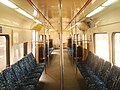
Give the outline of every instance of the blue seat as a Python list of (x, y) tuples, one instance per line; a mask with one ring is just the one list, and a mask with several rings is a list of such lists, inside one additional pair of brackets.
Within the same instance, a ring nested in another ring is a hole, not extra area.
[(2, 74), (0, 72), (0, 88), (5, 88), (6, 86), (6, 82)]
[(41, 63), (43, 64), (39, 63), (41, 64), (37, 64), (36, 60), (32, 53), (28, 54), (27, 58), (28, 57), (30, 61), (28, 62), (30, 62), (34, 65), (34, 69), (38, 69), (43, 68), (44, 70), (46, 63), (46, 62)]
[(23, 58), (24, 60), (23, 59), (24, 65), (26, 69), (30, 76), (32, 76), (38, 78), (41, 76), (42, 70), (43, 69), (39, 69), (39, 73), (37, 70), (37, 72), (33, 71), (35, 70), (31, 68), (29, 63), (29, 59), (26, 57)]
[(102, 81), (106, 82), (106, 80), (108, 77), (108, 75), (111, 69), (111, 63), (107, 61), (106, 60), (103, 66), (102, 67), (100, 72), (99, 70), (99, 76), (98, 76)]
[(30, 78), (26, 76), (25, 75), (23, 71), (22, 73), (22, 71), (18, 63), (19, 62), (15, 63), (16, 64), (12, 65), (12, 67), (11, 67), (16, 76), (17, 80), (23, 84), (24, 85), (30, 85), (28, 84), (36, 85), (36, 84), (38, 81), (38, 79), (37, 79), (33, 77), (34, 78)]
[(45, 67), (45, 64), (47, 63), (43, 63), (37, 64), (34, 57), (32, 53), (29, 54), (14, 64), (9, 68), (6, 69), (1, 72), (3, 73), (0, 73), (0, 89), (3, 90), (23, 90), (21, 89), (26, 90), (35, 90), (36, 87), (39, 81), (40, 76), (41, 76), (43, 71)]
[(83, 76), (85, 80), (87, 85), (90, 89), (91, 90), (120, 90), (120, 68), (114, 65), (112, 66), (110, 62), (106, 61), (103, 60), (105, 59), (100, 58), (92, 53), (90, 51), (88, 55), (88, 56), (85, 62), (76, 62), (76, 64), (79, 70)]
[(18, 62), (18, 63), (20, 67), (22, 72), (24, 72), (21, 74), (24, 74), (22, 75), (26, 77), (24, 78), (30, 79), (34, 79), (34, 83), (35, 81), (37, 83), (39, 79), (38, 75), (37, 77), (35, 77), (31, 75), (30, 74), (30, 73), (27, 69), (24, 63), (24, 59), (23, 59)]
[[(13, 68), (8, 68), (2, 71), (3, 75), (4, 76), (6, 81), (6, 86), (4, 87), (8, 90), (22, 90), (19, 88), (28, 88), (28, 89), (29, 90), (29, 88), (31, 88), (32, 87), (33, 88), (34, 87), (34, 89), (32, 90), (36, 90), (35, 89), (35, 85), (32, 84), (34, 83), (31, 84), (30, 82), (28, 85), (27, 81), (28, 82), (27, 80), (25, 83), (18, 80), (12, 69)], [(32, 79), (32, 81), (33, 81), (33, 80)]]
[[(106, 87), (110, 90), (118, 90), (113, 88), (117, 87), (115, 88), (117, 88), (120, 87), (119, 79), (120, 75), (120, 68), (114, 65), (113, 64), (111, 71), (110, 70), (109, 75), (106, 81)], [(115, 86), (115, 85), (119, 83), (119, 85)], [(120, 89), (120, 88), (119, 88), (119, 89)]]
[(120, 90), (120, 74), (119, 77), (115, 85), (114, 84), (114, 89), (112, 90)]

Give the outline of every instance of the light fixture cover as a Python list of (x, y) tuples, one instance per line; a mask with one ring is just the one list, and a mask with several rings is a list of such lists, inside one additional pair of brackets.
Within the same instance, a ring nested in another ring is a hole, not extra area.
[(105, 7), (110, 5), (116, 1), (118, 0), (107, 0), (106, 2), (101, 5), (102, 6), (104, 6)]
[(9, 7), (15, 9), (19, 8), (13, 3), (8, 0), (0, 0), (0, 2)]
[(43, 23), (39, 21), (40, 20), (34, 19), (35, 22), (41, 24)]
[(15, 9), (16, 11), (29, 18), (34, 20), (34, 17), (29, 14), (23, 10), (19, 8), (20, 9)]
[(85, 17), (90, 17), (96, 14), (104, 9), (106, 7), (99, 6), (98, 8), (94, 10)]

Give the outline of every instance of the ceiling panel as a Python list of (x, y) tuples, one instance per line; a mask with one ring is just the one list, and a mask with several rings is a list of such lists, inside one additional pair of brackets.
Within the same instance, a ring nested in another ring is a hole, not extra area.
[[(33, 15), (34, 9), (30, 4), (28, 1), (32, 1), (32, 2), (37, 8), (48, 20), (53, 26), (54, 27), (57, 29), (59, 25), (58, 26), (59, 18), (59, 10), (58, 6), (59, 4), (59, 0), (10, 0), (20, 7), (26, 11), (30, 14)], [(68, 24), (71, 20), (84, 5), (88, 0), (62, 0), (62, 21), (63, 25), (67, 25), (68, 25)], [(78, 16), (77, 21), (82, 17), (83, 17), (90, 12), (91, 12), (91, 10), (97, 6), (98, 6), (99, 3), (103, 1), (107, 1), (105, 0), (92, 0), (93, 3), (93, 1), (96, 2), (92, 4), (92, 3), (88, 5), (88, 6), (85, 10), (85, 12), (84, 12)], [(40, 14), (36, 17), (43, 21), (43, 18), (41, 14), (39, 13)], [(64, 29), (65, 26), (63, 26)]]
[[(54, 23), (57, 23), (58, 25), (59, 15), (59, 9), (58, 8), (59, 2), (58, 1), (60, 0), (32, 0), (32, 1), (36, 6), (46, 17), (47, 19), (48, 17), (48, 19), (52, 24), (53, 26), (54, 24)], [(84, 4), (87, 0), (62, 0), (62, 18), (63, 22), (61, 23), (69, 23), (69, 22), (80, 9)], [(57, 24), (55, 24), (54, 28), (55, 27), (57, 26), (55, 25)]]

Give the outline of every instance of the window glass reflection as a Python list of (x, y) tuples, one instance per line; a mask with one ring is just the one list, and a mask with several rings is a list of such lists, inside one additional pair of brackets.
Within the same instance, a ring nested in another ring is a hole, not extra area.
[(0, 71), (1, 71), (6, 68), (6, 40), (5, 36), (0, 36), (0, 63), (1, 63), (0, 67)]
[(115, 36), (115, 64), (120, 67), (120, 47), (119, 49), (120, 45), (120, 33), (116, 33)]
[(109, 51), (108, 38), (108, 34), (95, 34), (95, 51), (96, 55), (97, 55), (102, 58), (108, 61), (109, 61)]

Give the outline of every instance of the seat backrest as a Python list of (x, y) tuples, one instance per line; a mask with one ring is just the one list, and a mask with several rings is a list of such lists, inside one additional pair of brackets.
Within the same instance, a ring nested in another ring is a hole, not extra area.
[(115, 84), (113, 90), (120, 90), (120, 75), (119, 78), (118, 78), (116, 83)]
[(91, 59), (92, 53), (90, 50), (88, 53), (87, 59), (86, 57), (86, 61), (88, 61), (88, 63)]
[(95, 55), (94, 58), (93, 63), (94, 61), (93, 67), (92, 65), (92, 70), (95, 72), (96, 69), (99, 64), (99, 57)]
[(24, 60), (23, 59), (24, 65), (28, 73), (31, 73), (32, 72), (32, 68), (29, 63), (29, 59), (26, 57), (23, 58)]
[(18, 62), (14, 64), (13, 63), (12, 67), (11, 67), (16, 76), (18, 80), (19, 81), (23, 79), (24, 77), (24, 72), (23, 74), (22, 70), (19, 65)]
[(29, 73), (26, 68), (24, 63), (24, 59), (21, 59), (18, 63), (22, 71), (24, 76), (28, 76), (29, 74)]
[(29, 55), (28, 57), (27, 55), (28, 61), (28, 62), (30, 65), (33, 70), (36, 66), (35, 60), (34, 62)]
[(30, 52), (27, 56), (30, 62), (35, 66), (36, 66), (37, 62), (36, 64), (36, 60), (33, 54), (31, 53)]
[(8, 68), (2, 71), (2, 72), (5, 79), (8, 84), (13, 85), (18, 81), (12, 69), (13, 68)]
[(100, 77), (101, 71), (103, 67), (104, 63), (104, 59), (100, 58), (98, 60), (99, 64), (97, 66), (95, 70), (96, 74)]
[[(120, 68), (114, 65), (113, 65), (109, 75), (107, 79), (106, 84), (107, 88), (111, 90), (111, 89), (114, 90), (116, 82), (118, 84), (118, 82), (120, 86), (119, 78), (120, 76)], [(118, 87), (118, 86), (117, 84), (116, 88)], [(119, 87), (119, 89), (120, 89), (120, 88)], [(115, 90), (116, 90), (116, 89), (115, 89)]]
[(0, 72), (0, 88), (3, 88), (6, 83), (6, 82), (2, 74)]
[(105, 83), (106, 81), (106, 80), (108, 77), (109, 73), (111, 69), (111, 63), (107, 61), (106, 60), (100, 72), (100, 77)]

